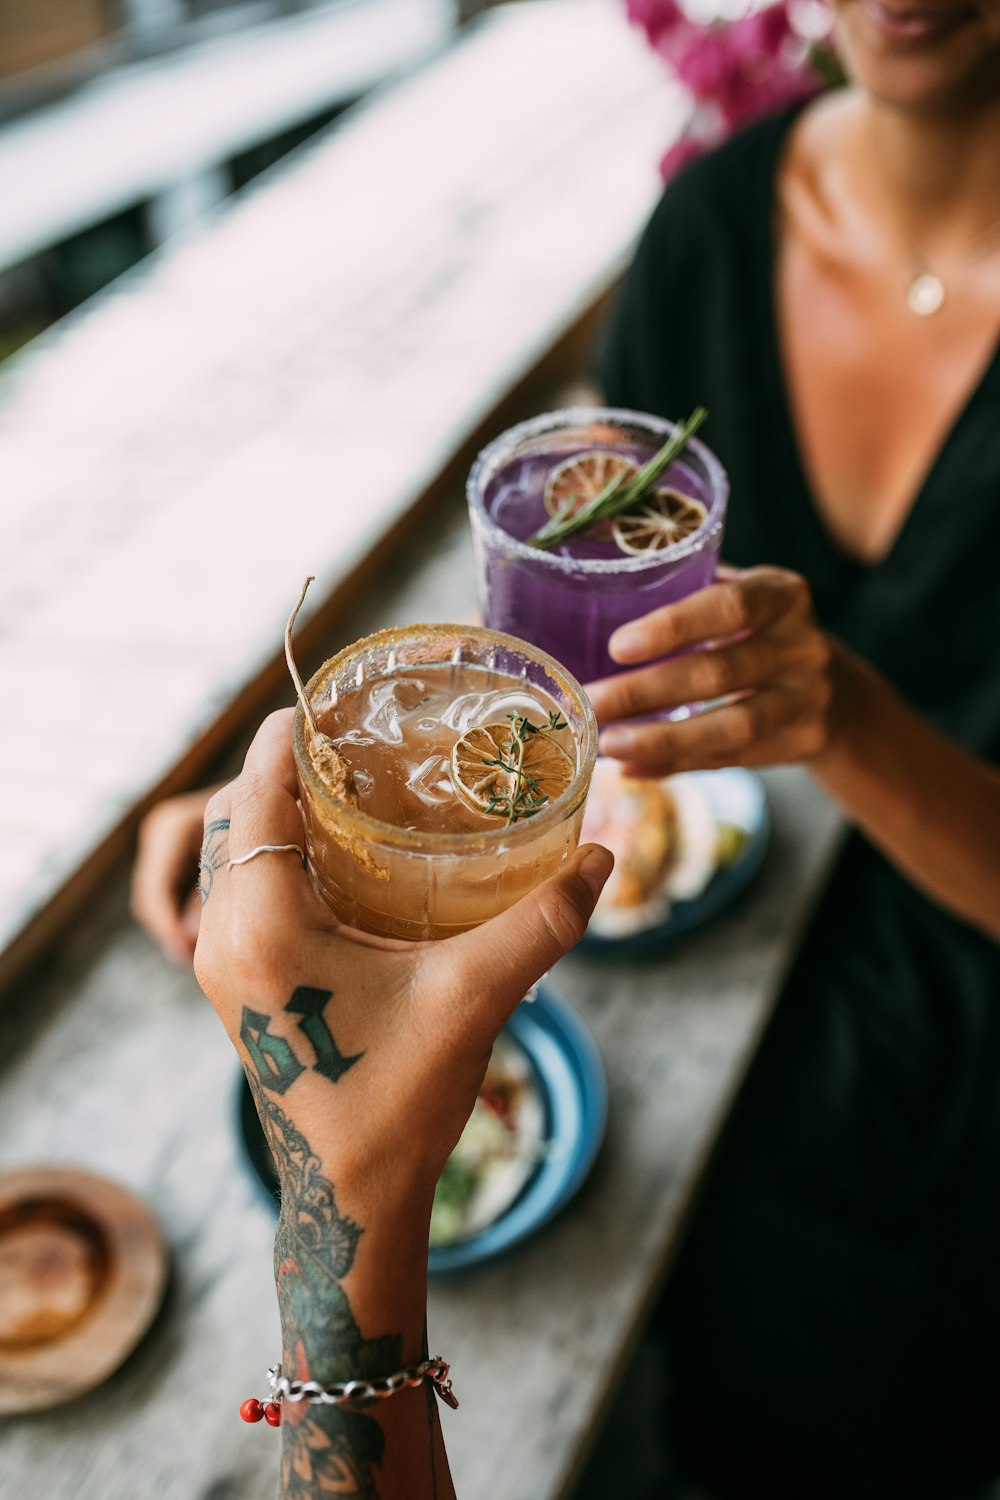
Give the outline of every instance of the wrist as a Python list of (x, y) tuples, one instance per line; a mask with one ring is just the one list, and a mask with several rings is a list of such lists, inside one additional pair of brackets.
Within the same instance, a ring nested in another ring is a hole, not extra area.
[[(306, 1477), (310, 1495), (338, 1491), (350, 1474), (353, 1493), (375, 1493), (374, 1470), (379, 1471), (379, 1493), (427, 1498), (438, 1493), (435, 1470), (447, 1471), (430, 1387), (398, 1382), (399, 1373), (420, 1365), (426, 1354), (427, 1218), (412, 1211), (389, 1214), (383, 1194), (375, 1211), (351, 1194), (332, 1193), (317, 1199), (307, 1192), (292, 1210), (284, 1208), (275, 1244), (275, 1266), (282, 1335), (282, 1375), (292, 1382), (312, 1383), (326, 1392), (385, 1384), (393, 1398), (340, 1406), (291, 1402), (282, 1406), (282, 1473)], [(414, 1455), (428, 1453), (430, 1483), (414, 1475)]]
[(858, 724), (864, 721), (867, 703), (870, 697), (872, 670), (835, 638), (828, 637), (830, 652), (829, 674), (830, 696), (826, 714), (827, 732), (822, 748), (809, 759), (809, 768), (820, 778), (836, 767), (851, 748), (856, 737)]
[[(381, 1153), (369, 1143), (360, 1142), (328, 1144), (315, 1132), (308, 1137), (313, 1153), (308, 1166), (309, 1178), (321, 1177), (332, 1186), (339, 1210), (362, 1227), (369, 1238), (393, 1237), (405, 1225), (420, 1225), (426, 1235), (440, 1169), (435, 1163), (408, 1159), (399, 1151)], [(301, 1172), (293, 1161), (277, 1173), (282, 1204), (301, 1192)]]
[[(337, 1379), (389, 1374), (388, 1363), (414, 1363), (424, 1356), (429, 1222), (433, 1191), (403, 1192), (393, 1178), (385, 1182), (372, 1173), (360, 1184), (333, 1182), (323, 1162), (318, 1162), (308, 1181), (293, 1177), (282, 1183), (282, 1213), (275, 1241), (275, 1271), (286, 1363), (295, 1372), (301, 1361), (293, 1356), (305, 1322), (309, 1323), (310, 1378)], [(391, 1357), (376, 1350), (357, 1370), (358, 1336), (363, 1342), (395, 1339), (397, 1347)], [(327, 1311), (318, 1319), (309, 1301), (320, 1288)], [(349, 1307), (351, 1332), (345, 1343), (343, 1311)]]

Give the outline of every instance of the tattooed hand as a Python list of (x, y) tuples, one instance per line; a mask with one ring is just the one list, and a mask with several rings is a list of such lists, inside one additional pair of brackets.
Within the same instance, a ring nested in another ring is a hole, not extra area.
[[(343, 926), (317, 898), (295, 853), (269, 854), (229, 869), (226, 862), (262, 844), (303, 843), (288, 711), (267, 719), (251, 747), (242, 775), (208, 802), (202, 866), (212, 866), (195, 959), (196, 973), (242, 1058), (277, 1165), (282, 1187), (282, 1213), (276, 1245), (276, 1266), (284, 1335), (284, 1364), (295, 1377), (328, 1381), (388, 1373), (422, 1356), (428, 1219), (434, 1186), (474, 1104), (494, 1038), (529, 986), (580, 938), (611, 865), (611, 857), (594, 846), (579, 851), (563, 870), (512, 908), (471, 933), (435, 943), (409, 944), (365, 935)], [(435, 1421), (418, 1391), (378, 1405), (377, 1415), (301, 1405), (284, 1425), (283, 1498), (339, 1494), (419, 1497), (452, 1494)]]
[(373, 937), (342, 925), (316, 895), (295, 853), (268, 854), (229, 870), (226, 861), (261, 844), (304, 843), (291, 746), (291, 710), (268, 718), (251, 747), (241, 777), (212, 796), (205, 810), (206, 838), (203, 859), (204, 906), (195, 963), (197, 977), (237, 1046), (245, 1065), (269, 1096), (283, 1098), (296, 1118), (308, 1119), (337, 1149), (342, 1171), (366, 1175), (375, 1164), (409, 1187), (421, 1182), (430, 1192), (473, 1106), (495, 1036), (530, 984), (579, 940), (611, 863), (605, 850), (583, 849), (560, 873), (513, 908), (470, 933), (441, 942), (417, 944)]

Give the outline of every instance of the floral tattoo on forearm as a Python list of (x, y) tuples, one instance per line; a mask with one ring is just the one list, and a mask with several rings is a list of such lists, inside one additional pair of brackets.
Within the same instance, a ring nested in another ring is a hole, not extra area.
[[(338, 1210), (333, 1183), (321, 1173), (319, 1160), (303, 1133), (292, 1123), (272, 1095), (283, 1095), (307, 1068), (288, 1041), (269, 1032), (269, 1016), (245, 1006), (240, 1035), (250, 1057), (245, 1070), (280, 1183), (281, 1211), (275, 1242), (275, 1273), (284, 1339), (283, 1366), (289, 1377), (328, 1385), (358, 1377), (381, 1376), (398, 1368), (402, 1358), (402, 1336), (363, 1338), (340, 1283), (352, 1267), (363, 1228)], [(362, 1410), (284, 1403), (281, 1500), (312, 1500), (325, 1494), (377, 1500), (375, 1472), (383, 1460), (384, 1436), (379, 1423)], [(302, 1018), (298, 1025), (315, 1053), (312, 1069), (336, 1083), (364, 1054), (342, 1055), (322, 1011), (332, 992), (299, 986), (284, 1009)]]
[[(275, 1275), (285, 1344), (282, 1363), (290, 1378), (331, 1383), (381, 1375), (400, 1367), (403, 1338), (393, 1335), (364, 1340), (340, 1283), (352, 1266), (363, 1228), (338, 1210), (333, 1184), (324, 1176), (308, 1142), (248, 1070), (249, 1081), (281, 1184), (281, 1213), (275, 1241)], [(325, 1493), (377, 1500), (375, 1472), (384, 1454), (384, 1436), (378, 1423), (364, 1412), (311, 1404), (284, 1404), (281, 1500), (312, 1500)]]

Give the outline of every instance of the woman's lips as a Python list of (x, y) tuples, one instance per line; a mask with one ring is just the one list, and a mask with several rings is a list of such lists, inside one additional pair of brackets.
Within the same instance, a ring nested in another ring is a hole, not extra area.
[(932, 41), (954, 30), (976, 14), (972, 8), (943, 12), (930, 6), (915, 5), (904, 0), (889, 5), (880, 0), (861, 0), (861, 6), (866, 16), (879, 34), (887, 41), (900, 44)]

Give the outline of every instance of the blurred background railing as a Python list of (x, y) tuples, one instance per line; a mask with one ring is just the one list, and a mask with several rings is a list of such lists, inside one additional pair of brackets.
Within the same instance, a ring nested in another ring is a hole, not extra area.
[(471, 7), (460, 0), (204, 0), (4, 0), (0, 5), (0, 318), (0, 359), (87, 298), (333, 120), (372, 88), (443, 45)]

